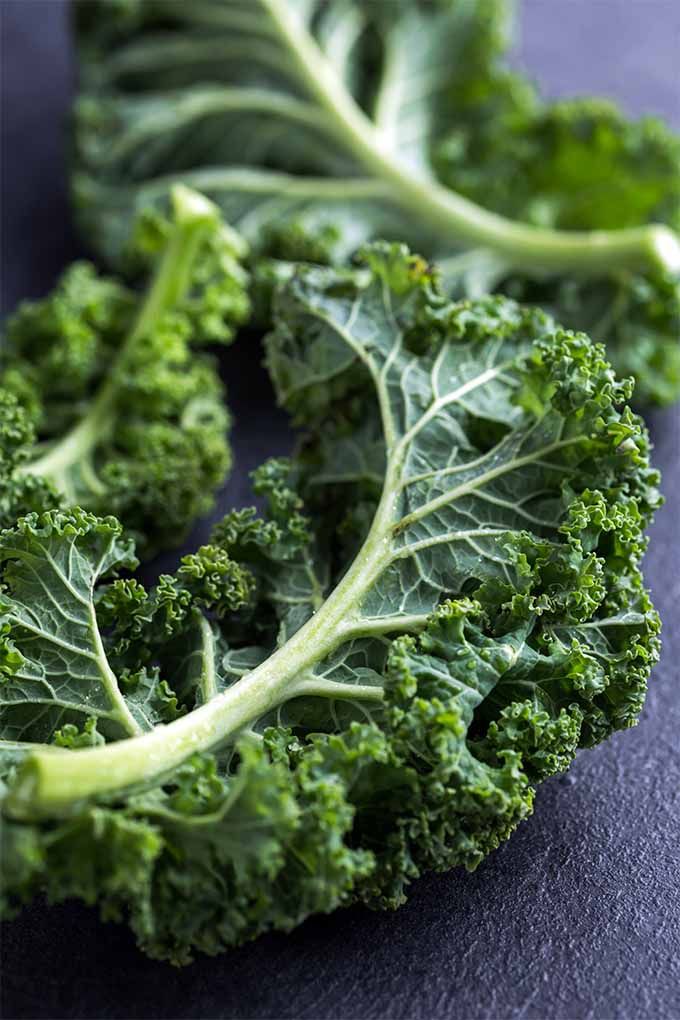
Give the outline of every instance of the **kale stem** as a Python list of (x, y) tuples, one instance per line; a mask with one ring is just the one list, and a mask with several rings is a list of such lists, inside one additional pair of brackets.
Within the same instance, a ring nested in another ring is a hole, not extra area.
[(416, 176), (395, 157), (374, 125), (356, 104), (339, 79), (334, 68), (296, 17), (287, 0), (261, 0), (290, 53), (300, 80), (323, 109), (329, 120), (364, 167), (391, 186), (396, 199), (434, 227), (439, 233), (446, 232), (464, 242), (487, 247), (502, 255), (513, 266), (520, 269), (567, 270), (574, 272), (607, 271), (620, 267), (657, 265), (672, 271), (680, 270), (680, 239), (667, 227), (656, 224), (611, 231), (571, 232), (538, 228), (511, 220), (487, 210), (435, 181)]
[(69, 431), (46, 453), (19, 468), (23, 473), (42, 476), (52, 481), (62, 493), (68, 486), (68, 470), (79, 462), (85, 463), (89, 478), (97, 479), (88, 460), (95, 446), (106, 433), (111, 418), (119, 384), (120, 371), (135, 344), (142, 337), (151, 333), (161, 318), (182, 299), (190, 283), (193, 265), (203, 239), (218, 214), (215, 207), (206, 198), (178, 184), (171, 190), (175, 224), (150, 288), (133, 325), (123, 342), (105, 381), (94, 398), (88, 411), (78, 424)]

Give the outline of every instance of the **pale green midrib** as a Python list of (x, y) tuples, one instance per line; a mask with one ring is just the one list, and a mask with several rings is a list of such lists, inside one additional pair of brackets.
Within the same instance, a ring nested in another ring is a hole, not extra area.
[(680, 269), (680, 240), (669, 227), (654, 225), (610, 231), (568, 232), (531, 227), (493, 213), (431, 180), (418, 179), (386, 149), (376, 128), (360, 109), (339, 80), (334, 69), (303, 25), (294, 16), (285, 0), (261, 0), (296, 65), (300, 80), (333, 122), (360, 163), (392, 184), (397, 199), (441, 231), (443, 226), (467, 242), (488, 247), (503, 253), (515, 267), (586, 271), (594, 269), (610, 270), (618, 266), (656, 264), (669, 269)]
[[(173, 106), (173, 129), (206, 116), (233, 111), (245, 111), (273, 116), (307, 125), (325, 135), (332, 131), (333, 125), (329, 124), (322, 111), (307, 102), (263, 89), (234, 86), (205, 88), (188, 95), (182, 93)], [(124, 157), (144, 142), (167, 131), (167, 124), (162, 117), (148, 117), (144, 117), (133, 129), (121, 137), (118, 144), (109, 146), (106, 155), (106, 162), (112, 162)]]
[(395, 524), (395, 530), (402, 531), (412, 524), (434, 512), (444, 506), (450, 504), (461, 497), (475, 491), (480, 485), (527, 465), (556, 450), (584, 441), (587, 437), (583, 436), (555, 442), (524, 456), (515, 458), (494, 468), (475, 478), (452, 489), (429, 501), (407, 515)]
[[(464, 396), (498, 377), (512, 365), (513, 361), (507, 361), (489, 368), (459, 386), (445, 395), (438, 395), (427, 410), (404, 435), (400, 441), (402, 447), (407, 447), (429, 422), (445, 407), (460, 400)], [(442, 353), (447, 349), (442, 344)]]
[(36, 625), (31, 623), (24, 619), (17, 618), (20, 626), (25, 630), (39, 638), (41, 638), (58, 647), (77, 656), (92, 660), (96, 659), (94, 653), (84, 651), (62, 638), (56, 636)]
[(321, 607), (286, 644), (242, 679), (198, 709), (166, 726), (158, 726), (149, 733), (96, 748), (79, 750), (68, 756), (54, 757), (49, 749), (30, 755), (6, 802), (7, 810), (19, 816), (57, 813), (73, 801), (146, 782), (169, 771), (195, 752), (210, 750), (268, 711), (297, 694), (295, 678), (301, 678), (301, 685), (315, 665), (338, 647), (354, 627), (361, 598), (384, 568), (387, 552), (384, 543), (391, 517), (394, 479), (388, 477), (383, 495), (365, 543), (345, 576)]
[(314, 612), (318, 611), (324, 603), (324, 590), (315, 573), (313, 564), (308, 555), (305, 558), (305, 572), (308, 578), (311, 590), (311, 602)]
[[(183, 172), (180, 177), (184, 183), (203, 191), (215, 192), (241, 190), (254, 194), (262, 193), (276, 197), (282, 193), (289, 197), (308, 200), (323, 199), (347, 199), (394, 200), (393, 194), (384, 183), (374, 178), (300, 177), (277, 171), (235, 165), (231, 167), (207, 167)], [(151, 178), (139, 186), (139, 193), (149, 199), (166, 194), (169, 184), (178, 180), (179, 174), (174, 173)]]
[(381, 685), (347, 684), (342, 682), (325, 679), (321, 677), (315, 677), (305, 680), (301, 680), (296, 686), (296, 696), (313, 696), (341, 700), (349, 700), (382, 701), (384, 697), (384, 690)]
[[(355, 340), (351, 332), (351, 327), (360, 310), (361, 302), (363, 296), (360, 292), (354, 300), (347, 322), (341, 325), (320, 309), (309, 306), (316, 318), (323, 322), (338, 335), (365, 365), (374, 382), (380, 411), (384, 437), (388, 456), (391, 456), (395, 441), (396, 428), (383, 373), (378, 367), (374, 359), (367, 351), (363, 344)], [(395, 350), (401, 343), (401, 335), (397, 334), (395, 344), (389, 353), (390, 360), (395, 354)], [(305, 380), (305, 388), (309, 387), (309, 381)]]
[[(377, 617), (362, 616), (353, 623), (349, 622), (344, 637), (345, 641), (363, 637), (377, 637), (387, 635), (396, 632), (400, 634), (411, 633), (417, 633), (424, 628), (431, 613), (419, 613)], [(399, 558), (394, 554), (393, 559)]]
[(205, 213), (192, 216), (189, 212), (176, 224), (145, 300), (131, 329), (121, 346), (107, 377), (82, 420), (75, 426), (45, 454), (19, 467), (20, 473), (44, 477), (52, 481), (62, 493), (68, 487), (67, 478), (69, 470), (79, 463), (87, 461), (97, 444), (105, 438), (114, 419), (114, 406), (119, 383), (118, 375), (135, 344), (140, 338), (151, 333), (161, 317), (180, 300), (189, 283), (192, 266), (204, 233), (210, 222)]
[(326, 32), (323, 42), (325, 51), (329, 60), (340, 70), (344, 80), (349, 68), (349, 62), (353, 48), (359, 38), (366, 24), (364, 12), (353, 4), (351, 7), (346, 7), (340, 18), (335, 21), (330, 35)]
[[(230, 38), (223, 34), (208, 38), (155, 39), (151, 43), (134, 39), (109, 58), (106, 69), (108, 81), (115, 81), (117, 76), (132, 72), (145, 74), (157, 72), (159, 67), (165, 70), (170, 62), (174, 67), (181, 63), (196, 65), (201, 59), (223, 61), (235, 56), (242, 59), (247, 55), (241, 40)], [(269, 66), (275, 70), (285, 72), (290, 68), (284, 56), (273, 46), (261, 41), (256, 53), (258, 62)]]
[(203, 700), (205, 704), (218, 694), (215, 665), (215, 641), (211, 625), (205, 617), (201, 616), (200, 624), (201, 642), (201, 650), (203, 666), (200, 679), (200, 687)]
[[(243, 32), (252, 32), (256, 37), (261, 36), (266, 39), (270, 34), (267, 30), (267, 25), (257, 12), (232, 10), (228, 4), (203, 3), (198, 0), (192, 0), (191, 4), (186, 4), (183, 13), (183, 17), (195, 25), (220, 29), (226, 29), (234, 33)], [(176, 17), (178, 7), (177, 0), (157, 0), (156, 7), (160, 13), (166, 7), (172, 18)]]
[(509, 526), (505, 528), (478, 528), (447, 532), (406, 544), (393, 556), (395, 560), (409, 557), (425, 549), (440, 545), (481, 537), (496, 537), (516, 532), (517, 528)]
[(373, 121), (383, 138), (388, 142), (392, 142), (398, 119), (398, 114), (402, 97), (399, 87), (399, 69), (398, 50), (393, 41), (393, 36), (390, 34), (384, 58), (383, 73), (378, 87), (373, 106)]
[(95, 660), (106, 695), (117, 720), (128, 734), (133, 738), (144, 732), (132, 714), (123, 695), (120, 690), (117, 678), (110, 666), (103, 644), (98, 624), (94, 602), (92, 599), (88, 608), (88, 625), (93, 643)]
[(84, 418), (75, 426), (45, 454), (34, 460), (21, 465), (18, 470), (23, 474), (41, 476), (53, 481), (61, 493), (69, 488), (66, 475), (71, 467), (87, 458), (98, 441), (105, 436), (108, 430), (111, 403), (114, 392), (113, 380), (109, 379), (102, 387)]
[[(122, 721), (118, 712), (115, 708), (103, 710), (95, 706), (88, 706), (79, 701), (69, 701), (63, 698), (50, 696), (38, 697), (32, 695), (29, 702), (33, 706), (44, 706), (48, 708), (60, 708), (78, 713), (94, 720), (109, 719), (120, 724)], [(6, 709), (15, 708), (19, 702), (15, 700), (5, 700), (0, 697), (0, 709)], [(16, 673), (13, 677), (34, 682), (37, 678), (28, 674)], [(31, 745), (37, 749), (45, 749), (45, 743), (38, 743)], [(135, 736), (142, 731), (140, 730), (135, 733), (129, 732), (128, 736)]]

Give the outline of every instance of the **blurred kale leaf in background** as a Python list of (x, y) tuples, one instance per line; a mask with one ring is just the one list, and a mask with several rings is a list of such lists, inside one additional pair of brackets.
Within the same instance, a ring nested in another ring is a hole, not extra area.
[(78, 220), (84, 235), (108, 261), (120, 266), (129, 219), (141, 205), (163, 204), (171, 183), (181, 179), (209, 194), (253, 247), (256, 309), (267, 318), (272, 288), (299, 261), (341, 264), (366, 240), (378, 237), (405, 240), (441, 264), (443, 279), (453, 296), (474, 296), (496, 290), (547, 308), (561, 321), (605, 343), (618, 373), (635, 376), (637, 401), (667, 404), (680, 395), (680, 241), (680, 140), (658, 120), (629, 121), (609, 102), (591, 99), (545, 103), (529, 80), (505, 67), (509, 16), (507, 0), (464, 0), (303, 3), (278, 0), (209, 0), (185, 5), (156, 0), (86, 0), (75, 7), (82, 84), (75, 115), (73, 185)]

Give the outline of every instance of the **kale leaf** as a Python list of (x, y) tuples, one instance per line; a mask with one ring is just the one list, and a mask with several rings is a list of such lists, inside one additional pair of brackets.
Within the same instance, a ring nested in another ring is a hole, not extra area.
[(310, 914), (357, 901), (396, 907), (413, 879), (427, 870), (477, 866), (530, 812), (538, 782), (567, 768), (577, 751), (635, 723), (658, 648), (659, 623), (642, 582), (643, 530), (659, 500), (644, 427), (626, 405), (632, 385), (617, 381), (598, 344), (557, 327), (547, 315), (500, 296), (450, 303), (425, 262), (397, 244), (367, 247), (358, 271), (302, 268), (277, 298), (275, 327), (267, 342), (269, 367), (280, 399), (304, 430), (295, 460), (265, 463), (254, 479), (268, 512), (233, 511), (216, 527), (212, 540), (148, 593), (137, 581), (109, 576), (130, 561), (131, 551), (115, 523), (77, 510), (30, 515), (0, 536), (0, 688), (6, 701), (0, 744), (4, 778), (4, 897), (10, 909), (43, 888), (53, 900), (75, 895), (100, 904), (105, 916), (128, 919), (145, 951), (184, 964), (196, 950), (212, 954), (271, 929), (287, 930)]
[(66, 270), (53, 293), (40, 301), (23, 303), (8, 321), (0, 359), (0, 526), (11, 526), (21, 514), (66, 504), (81, 505), (97, 513), (114, 513), (143, 541), (145, 553), (180, 540), (195, 518), (212, 507), (212, 494), (224, 478), (231, 462), (226, 437), (229, 421), (222, 387), (213, 359), (193, 347), (230, 341), (248, 312), (247, 276), (240, 262), (245, 253), (245, 243), (223, 223), (216, 207), (201, 195), (179, 185), (174, 188), (171, 219), (146, 216), (138, 224), (129, 256), (149, 278), (145, 292), (134, 292), (115, 279), (99, 275), (90, 263), (78, 262)]
[(638, 400), (668, 403), (680, 394), (680, 140), (655, 119), (628, 122), (611, 104), (596, 100), (543, 103), (530, 83), (503, 67), (508, 6), (504, 0), (463, 0), (294, 3), (283, 0), (209, 0), (195, 4), (88, 2), (77, 6), (82, 88), (76, 109), (74, 189), (77, 212), (85, 234), (109, 260), (117, 261), (126, 224), (133, 209), (161, 203), (172, 182), (180, 179), (210, 194), (259, 255), (255, 292), (266, 307), (274, 281), (289, 274), (296, 260), (341, 264), (367, 239), (402, 239), (441, 263), (451, 295), (474, 297), (497, 289), (548, 309), (558, 319), (606, 344), (618, 374), (636, 376)]

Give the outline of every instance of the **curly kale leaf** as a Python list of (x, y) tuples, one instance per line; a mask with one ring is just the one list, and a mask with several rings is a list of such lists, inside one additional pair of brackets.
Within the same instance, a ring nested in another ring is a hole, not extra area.
[(59, 501), (58, 494), (44, 478), (23, 472), (20, 468), (30, 459), (30, 452), (35, 442), (35, 429), (30, 415), (14, 394), (0, 387), (0, 528), (11, 526), (21, 515), (57, 506)]
[(14, 529), (2, 531), (0, 553), (3, 563), (3, 592), (0, 596), (2, 635), (2, 738), (13, 741), (49, 742), (65, 726), (65, 743), (72, 743), (75, 730), (95, 726), (114, 738), (143, 732), (108, 665), (93, 599), (93, 589), (102, 576), (120, 569), (136, 567), (130, 540), (123, 539), (121, 525), (112, 518), (99, 518), (80, 509), (69, 511), (55, 510), (23, 517)]
[[(203, 612), (219, 616), (240, 610), (252, 601), (254, 579), (247, 567), (232, 561), (221, 546), (207, 546), (183, 558), (175, 575), (161, 575), (156, 587), (148, 592), (136, 579), (116, 577), (137, 567), (133, 543), (114, 517), (101, 518), (79, 508), (28, 514), (10, 529), (0, 532), (0, 557), (2, 584), (0, 599), (0, 753), (9, 751), (12, 763), (21, 747), (44, 743), (69, 748), (90, 747), (151, 731), (160, 722), (171, 722), (186, 709), (178, 697), (186, 664), (177, 653), (194, 641), (195, 632), (206, 637), (211, 627)], [(202, 648), (203, 675), (190, 685), (192, 698), (200, 700), (200, 683), (205, 684), (206, 650)]]
[(255, 304), (266, 317), (274, 284), (290, 276), (295, 261), (341, 264), (365, 241), (377, 238), (404, 240), (445, 266), (445, 279), (453, 297), (475, 297), (498, 289), (550, 310), (558, 319), (604, 343), (619, 375), (635, 374), (638, 400), (668, 403), (680, 394), (680, 141), (652, 118), (630, 123), (610, 103), (593, 99), (546, 104), (527, 80), (503, 67), (507, 16), (506, 0), (444, 0), (423, 4), (390, 0), (293, 3), (282, 0), (212, 0), (196, 5), (100, 2), (77, 6), (83, 89), (76, 108), (74, 194), (83, 230), (108, 259), (119, 260), (123, 233), (133, 209), (160, 204), (173, 181), (184, 180), (212, 196), (256, 253)]
[[(652, 117), (629, 123), (613, 104), (600, 100), (568, 100), (546, 105), (520, 77), (495, 69), (481, 91), (474, 86), (459, 93), (459, 124), (438, 143), (437, 169), (449, 186), (499, 212), (539, 225), (570, 230), (610, 230), (656, 221), (680, 230), (680, 139)], [(677, 272), (657, 271), (647, 274), (624, 268), (591, 277), (511, 274), (498, 283), (501, 289), (521, 301), (539, 304), (563, 321), (606, 343), (608, 354), (620, 375), (634, 375), (637, 395), (643, 402), (672, 403), (680, 390), (680, 285)], [(461, 266), (454, 257), (448, 264), (450, 284), (455, 289), (461, 289), (460, 270), (472, 281), (477, 268), (474, 263)]]
[[(280, 398), (304, 429), (294, 462), (270, 461), (255, 476), (268, 512), (233, 511), (216, 528), (211, 542), (150, 591), (123, 577), (91, 589), (97, 576), (114, 563), (110, 521), (35, 517), (2, 536), (5, 590), (2, 597), (3, 686), (16, 694), (26, 729), (5, 734), (5, 895), (10, 908), (42, 888), (54, 899), (75, 895), (99, 903), (106, 915), (128, 919), (146, 952), (182, 963), (196, 950), (211, 953), (350, 902), (395, 907), (418, 874), (462, 865), (473, 869), (530, 813), (538, 782), (567, 768), (577, 751), (635, 723), (658, 650), (658, 621), (639, 574), (645, 526), (659, 500), (644, 427), (626, 406), (631, 383), (617, 381), (600, 348), (583, 335), (561, 331), (544, 313), (499, 297), (451, 303), (443, 297), (427, 264), (398, 245), (369, 247), (360, 270), (302, 269), (278, 297), (275, 329), (267, 341), (269, 367)], [(78, 696), (86, 706), (65, 723), (50, 705), (53, 747), (41, 746), (45, 714), (21, 676), (37, 675), (61, 698)], [(67, 602), (69, 621), (52, 612), (55, 564), (85, 602)], [(113, 732), (109, 690), (126, 705), (141, 735)], [(146, 707), (143, 719), (132, 680), (157, 692), (143, 703), (167, 706), (160, 726)], [(62, 633), (85, 667), (65, 678)], [(101, 653), (92, 651), (96, 624), (108, 667), (102, 688)], [(90, 707), (102, 701), (95, 736)], [(37, 644), (29, 628), (47, 631)]]
[(137, 294), (113, 279), (99, 276), (89, 263), (76, 263), (67, 270), (53, 293), (43, 300), (24, 304), (8, 319), (0, 362), (0, 392), (3, 438), (0, 456), (7, 466), (0, 484), (0, 523), (8, 527), (23, 513), (55, 506), (55, 492), (65, 504), (83, 506), (97, 513), (114, 513), (145, 542), (145, 552), (178, 541), (196, 517), (210, 508), (214, 490), (222, 481), (231, 461), (225, 435), (229, 424), (222, 386), (210, 356), (194, 351), (194, 345), (228, 341), (247, 313), (247, 278), (239, 260), (246, 252), (242, 240), (222, 223), (218, 210), (202, 196), (177, 186), (171, 220), (146, 215), (137, 226), (132, 253), (150, 277), (145, 291)]

